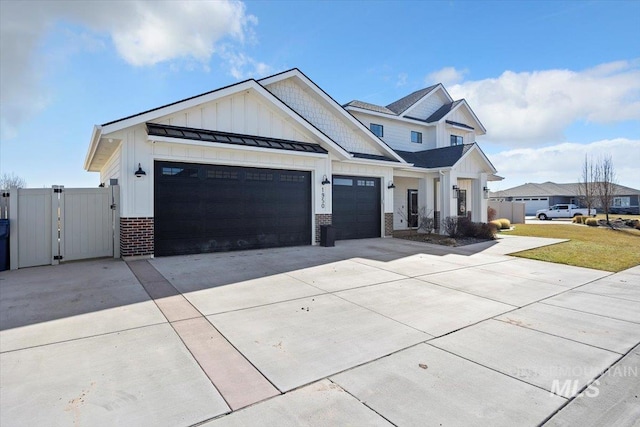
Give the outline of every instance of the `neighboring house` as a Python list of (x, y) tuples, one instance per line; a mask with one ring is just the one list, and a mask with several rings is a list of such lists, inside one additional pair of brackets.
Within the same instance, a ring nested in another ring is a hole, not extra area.
[(473, 140), (486, 131), (464, 100), (454, 102), (441, 85), (418, 91), (386, 107), (363, 108), (352, 102), (344, 108), (296, 68), (259, 80), (251, 79), (95, 127), (85, 161), (85, 170), (99, 172), (102, 185), (120, 184), (119, 231), (122, 257), (181, 254), (311, 244), (320, 241), (320, 225), (333, 224), (338, 239), (381, 237), (407, 226), (401, 218), (420, 206), (441, 216), (469, 215), (474, 221), (486, 221), (487, 180), (495, 179), (495, 169)]
[[(582, 196), (581, 198), (580, 183), (571, 183), (561, 184), (550, 182), (543, 183), (528, 183), (509, 189), (490, 193), (491, 200), (504, 201), (516, 201), (525, 203), (525, 215), (535, 215), (536, 211), (540, 209), (544, 209), (556, 204), (565, 204), (572, 203), (583, 207), (587, 207)], [(611, 208), (611, 213), (623, 213), (639, 214), (639, 208), (640, 190), (618, 185), (614, 185), (614, 195)], [(593, 205), (599, 212), (602, 211), (600, 203), (597, 199)]]

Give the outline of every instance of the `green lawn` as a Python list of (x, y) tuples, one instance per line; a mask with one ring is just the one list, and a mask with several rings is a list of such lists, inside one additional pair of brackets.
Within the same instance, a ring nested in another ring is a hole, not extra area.
[(614, 272), (621, 271), (640, 264), (640, 230), (627, 229), (621, 230), (613, 230), (609, 228), (581, 226), (566, 224), (541, 225), (533, 224), (516, 224), (514, 229), (508, 233), (512, 235), (568, 239), (571, 241), (516, 253), (511, 255), (520, 257)]

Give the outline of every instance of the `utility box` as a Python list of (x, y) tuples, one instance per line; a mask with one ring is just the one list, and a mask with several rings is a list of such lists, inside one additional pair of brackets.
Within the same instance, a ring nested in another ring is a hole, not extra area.
[(321, 233), (320, 240), (320, 245), (324, 247), (335, 247), (335, 240), (336, 232), (335, 228), (331, 225), (321, 225), (320, 228)]
[(9, 245), (9, 219), (0, 219), (0, 271), (8, 270), (10, 266), (9, 259), (10, 246)]

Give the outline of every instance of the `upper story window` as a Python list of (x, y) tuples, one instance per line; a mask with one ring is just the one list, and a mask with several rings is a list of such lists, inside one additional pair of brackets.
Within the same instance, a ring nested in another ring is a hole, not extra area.
[(421, 144), (422, 142), (422, 134), (421, 132), (411, 131), (411, 142), (413, 143), (417, 143)]
[(451, 135), (450, 138), (450, 145), (453, 146), (458, 145), (462, 145), (463, 143), (463, 137), (461, 136), (455, 135)]
[(370, 129), (375, 135), (379, 137), (383, 137), (383, 126), (378, 124), (371, 123), (370, 125)]

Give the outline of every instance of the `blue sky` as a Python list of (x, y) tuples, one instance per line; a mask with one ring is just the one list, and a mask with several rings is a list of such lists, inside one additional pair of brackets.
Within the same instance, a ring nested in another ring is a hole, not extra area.
[(0, 1), (1, 36), (0, 59), (0, 173), (14, 173), (26, 179), (28, 186), (98, 186), (98, 174), (83, 171), (83, 163), (93, 126), (249, 78), (265, 76), (297, 66), (341, 104), (354, 99), (385, 105), (413, 91), (437, 82), (443, 82), (454, 98), (466, 98), (489, 132), (477, 141), (506, 180), (491, 185), (495, 191), (528, 182), (577, 182), (584, 156), (612, 155), (619, 184), (640, 188), (640, 1), (562, 1), (330, 2), (289, 2), (285, 1), (207, 2), (20, 2)]

